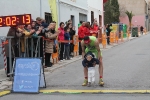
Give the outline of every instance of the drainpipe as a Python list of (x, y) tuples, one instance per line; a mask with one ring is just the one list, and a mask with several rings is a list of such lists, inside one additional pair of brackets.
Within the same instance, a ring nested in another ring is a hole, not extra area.
[(42, 17), (42, 1), (40, 0), (40, 17)]

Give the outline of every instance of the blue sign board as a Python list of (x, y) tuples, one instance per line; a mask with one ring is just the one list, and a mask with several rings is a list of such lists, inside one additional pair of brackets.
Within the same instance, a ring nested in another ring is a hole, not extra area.
[(41, 59), (39, 58), (18, 58), (16, 59), (15, 68), (14, 80), (13, 85), (13, 92), (24, 92), (33, 93), (37, 93), (39, 92), (39, 88), (41, 73)]

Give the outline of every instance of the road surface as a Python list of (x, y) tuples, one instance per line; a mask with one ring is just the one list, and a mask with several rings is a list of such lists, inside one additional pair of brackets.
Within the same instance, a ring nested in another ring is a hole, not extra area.
[[(84, 79), (83, 74), (83, 69), (81, 64), (81, 60), (77, 61), (73, 63), (63, 67), (53, 72), (46, 76), (46, 80), (47, 86), (46, 90), (99, 90), (150, 90), (150, 38), (150, 34), (145, 36), (144, 36), (125, 43), (123, 44), (110, 49), (103, 52), (104, 74), (104, 78), (105, 86), (103, 87), (98, 86), (99, 76), (98, 71), (96, 71), (96, 83), (97, 83), (96, 87), (85, 87), (81, 86), (82, 83)], [(50, 100), (48, 99), (55, 100), (89, 100), (93, 99), (112, 100), (140, 100), (142, 99), (147, 100), (150, 98), (148, 94), (64, 94), (58, 93), (56, 94), (40, 94), (36, 95), (16, 94), (12, 94), (4, 96), (1, 100), (10, 100), (8, 99), (15, 100), (34, 100), (32, 99), (41, 100)]]

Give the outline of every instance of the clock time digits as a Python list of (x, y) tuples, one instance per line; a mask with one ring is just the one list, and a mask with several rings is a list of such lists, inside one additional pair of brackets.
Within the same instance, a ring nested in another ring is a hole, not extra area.
[(23, 16), (23, 23), (26, 24), (30, 24), (31, 22), (31, 20), (30, 15), (27, 15)]
[(16, 16), (11, 16), (13, 17), (6, 17), (6, 25), (8, 26), (12, 25), (16, 25)]
[(0, 20), (0, 26), (2, 26), (3, 21), (1, 17)]

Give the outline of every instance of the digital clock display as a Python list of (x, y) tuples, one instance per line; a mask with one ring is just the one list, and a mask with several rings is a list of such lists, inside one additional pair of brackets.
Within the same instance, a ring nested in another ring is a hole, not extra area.
[(31, 14), (26, 14), (22, 15), (18, 15), (4, 16), (0, 16), (0, 27), (14, 26), (19, 25), (24, 25), (31, 24)]

